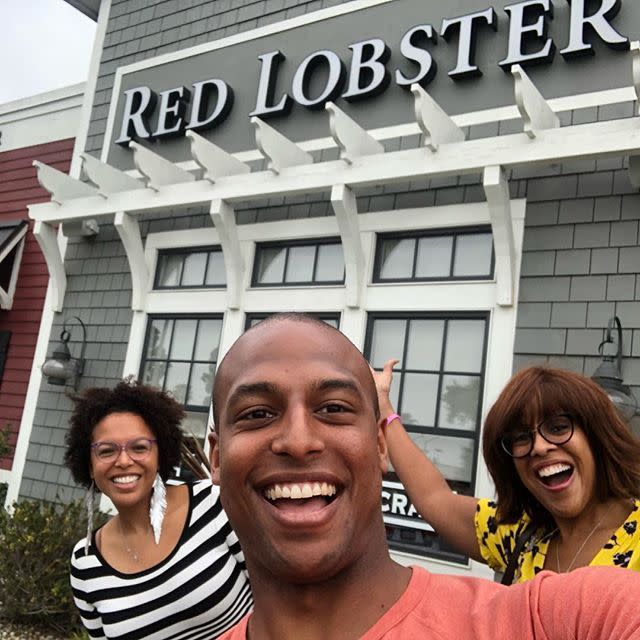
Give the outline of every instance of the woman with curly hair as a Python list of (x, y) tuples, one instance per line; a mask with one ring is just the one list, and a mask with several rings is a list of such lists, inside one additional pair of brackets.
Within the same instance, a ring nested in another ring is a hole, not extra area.
[(402, 425), (389, 400), (392, 370), (398, 360), (389, 360), (381, 372), (374, 372), (382, 416), (388, 416), (387, 442), (391, 461), (418, 512), (455, 549), (501, 573), (511, 566), (506, 583), (527, 581), (544, 569), (561, 573), (589, 565), (610, 565), (640, 571), (640, 441), (631, 433), (602, 389), (590, 379), (569, 371), (538, 366), (526, 368), (512, 377), (488, 413), (483, 430), (483, 450), (485, 462), (496, 487), (496, 500), (479, 499), (454, 493), (436, 467), (413, 442)]
[(124, 639), (149, 638), (158, 639), (215, 638), (232, 626), (250, 609), (252, 600), (242, 552), (219, 501), (219, 491), (209, 481), (167, 486), (166, 482), (179, 462), (182, 437), (180, 424), (185, 414), (180, 404), (168, 394), (130, 379), (119, 382), (114, 388), (90, 388), (74, 398), (75, 407), (70, 420), (65, 461), (76, 481), (88, 489), (90, 512), (94, 489), (110, 498), (117, 512), (107, 523), (76, 544), (71, 557), (71, 583), (75, 601), (84, 625), (92, 638)]

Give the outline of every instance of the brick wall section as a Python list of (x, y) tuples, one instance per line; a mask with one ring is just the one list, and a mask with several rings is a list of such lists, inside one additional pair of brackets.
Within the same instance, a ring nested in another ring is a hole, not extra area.
[[(639, 239), (640, 197), (630, 185), (622, 159), (583, 161), (525, 171), (515, 170), (509, 175), (511, 197), (528, 199), (514, 368), (533, 362), (547, 361), (591, 375), (598, 362), (597, 347), (610, 316), (617, 312), (625, 329), (624, 375), (640, 399), (640, 244)], [(97, 155), (101, 149), (115, 71), (119, 66), (220, 38), (343, 2), (332, 0), (113, 0), (86, 149)], [(81, 385), (113, 385), (122, 372), (132, 314), (130, 307), (130, 277), (124, 251), (113, 226), (104, 220), (97, 238), (70, 241), (66, 256), (68, 282), (64, 316), (79, 315), (88, 327), (87, 369)], [(22, 496), (51, 499), (81, 496), (61, 463), (71, 403), (59, 389), (42, 384), (21, 492)], [(461, 176), (366, 189), (357, 193), (360, 212), (484, 201), (480, 176)], [(333, 215), (328, 193), (274, 199), (237, 207), (238, 223)], [(146, 217), (141, 227), (144, 233), (210, 226), (210, 216), (199, 208)], [(561, 124), (576, 124), (632, 115), (631, 104), (561, 114)], [(507, 121), (470, 128), (469, 139), (522, 131), (521, 121)], [(421, 142), (417, 135), (385, 142), (387, 150), (415, 147)], [(336, 157), (336, 149), (316, 153), (318, 161)], [(53, 330), (50, 351), (60, 334), (61, 317)]]
[[(14, 447), (22, 415), (40, 326), (40, 322), (48, 281), (47, 267), (39, 247), (32, 233), (32, 222), (26, 236), (12, 310), (0, 310), (0, 330), (9, 330), (11, 334), (4, 371), (0, 383), (0, 429), (8, 426), (11, 433), (9, 444)], [(40, 160), (62, 171), (68, 172), (72, 153), (73, 140), (64, 140), (51, 143), (17, 149), (0, 153), (0, 222), (10, 222), (28, 219), (27, 203), (48, 201), (49, 195), (38, 183), (35, 168), (31, 165), (34, 159)], [(11, 469), (12, 455), (0, 460), (0, 469)]]

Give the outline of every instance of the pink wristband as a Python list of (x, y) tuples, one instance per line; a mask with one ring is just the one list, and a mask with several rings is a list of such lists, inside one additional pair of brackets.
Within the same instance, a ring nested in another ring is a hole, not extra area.
[(385, 422), (385, 426), (388, 427), (391, 422), (397, 419), (401, 421), (401, 417), (398, 413), (393, 413), (386, 417)]

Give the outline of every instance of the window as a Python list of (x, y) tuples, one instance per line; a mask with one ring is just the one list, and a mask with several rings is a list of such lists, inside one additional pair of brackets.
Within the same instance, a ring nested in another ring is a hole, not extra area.
[(159, 251), (154, 285), (154, 289), (203, 288), (226, 287), (226, 277), (221, 247), (199, 247), (186, 249), (167, 249)]
[(24, 220), (0, 223), (0, 308), (8, 310), (12, 308), (22, 254), (26, 233), (28, 229), (28, 222)]
[[(475, 485), (474, 471), (477, 458), (487, 340), (488, 316), (483, 313), (446, 314), (434, 313), (406, 314), (381, 313), (369, 315), (364, 353), (374, 368), (380, 370), (387, 359), (396, 357), (402, 360), (395, 370), (391, 399), (413, 439), (438, 467), (455, 490), (473, 496)], [(389, 541), (392, 548), (425, 555), (433, 555), (447, 559), (463, 561), (462, 557), (451, 550), (416, 513), (393, 470), (384, 481), (383, 508)]]
[(140, 377), (143, 382), (170, 392), (186, 408), (187, 418), (184, 424), (185, 428), (201, 439), (205, 437), (212, 386), (217, 361), (222, 322), (222, 315), (204, 315), (176, 316), (163, 315), (149, 317), (142, 360)]
[(331, 284), (343, 284), (345, 277), (344, 257), (339, 239), (332, 238), (322, 240), (295, 242), (262, 243), (257, 245), (252, 282), (252, 286), (285, 286)]
[(377, 242), (373, 281), (382, 282), (485, 279), (493, 278), (494, 260), (492, 236), (490, 228), (454, 231), (415, 232), (406, 234), (389, 234), (379, 235)]
[[(309, 312), (309, 314), (323, 321), (337, 329), (339, 329), (340, 319), (340, 313), (317, 313)], [(271, 313), (250, 313), (246, 315), (245, 330), (249, 329), (276, 312)]]

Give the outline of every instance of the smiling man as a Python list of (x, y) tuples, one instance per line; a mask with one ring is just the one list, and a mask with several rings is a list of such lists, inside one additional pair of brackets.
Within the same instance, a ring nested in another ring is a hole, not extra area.
[(483, 580), (430, 574), (423, 569), (402, 567), (389, 557), (381, 511), (381, 482), (387, 463), (384, 423), (380, 419), (374, 382), (366, 360), (344, 335), (320, 321), (297, 313), (270, 317), (240, 337), (219, 366), (213, 396), (216, 433), (211, 436), (211, 458), (214, 481), (220, 484), (222, 502), (243, 548), (254, 595), (255, 611), (223, 637), (228, 640), (340, 640), (363, 639), (409, 640), (413, 638), (464, 639), (538, 638), (606, 640), (640, 638), (640, 578), (618, 569), (585, 569), (561, 577), (547, 572), (528, 584), (508, 588)]

